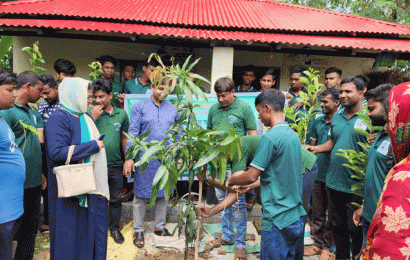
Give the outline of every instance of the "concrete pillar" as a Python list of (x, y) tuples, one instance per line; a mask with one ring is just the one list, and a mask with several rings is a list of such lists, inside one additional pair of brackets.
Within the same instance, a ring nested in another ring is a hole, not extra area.
[(213, 87), (217, 79), (221, 78), (222, 77), (231, 77), (232, 79), (233, 73), (233, 66), (234, 52), (234, 48), (230, 47), (213, 47), (212, 61), (211, 70), (211, 93), (214, 93), (214, 89)]

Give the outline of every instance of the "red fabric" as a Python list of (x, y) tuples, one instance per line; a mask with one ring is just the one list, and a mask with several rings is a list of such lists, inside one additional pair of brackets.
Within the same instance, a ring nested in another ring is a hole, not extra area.
[(363, 259), (398, 260), (410, 258), (410, 164), (408, 158), (410, 150), (409, 138), (410, 130), (410, 83), (404, 83), (392, 89), (389, 99), (389, 115), (390, 133), (394, 154), (396, 161), (400, 161), (389, 173), (386, 178), (384, 188), (376, 211), (370, 226), (367, 238), (367, 247), (364, 251), (363, 255)]

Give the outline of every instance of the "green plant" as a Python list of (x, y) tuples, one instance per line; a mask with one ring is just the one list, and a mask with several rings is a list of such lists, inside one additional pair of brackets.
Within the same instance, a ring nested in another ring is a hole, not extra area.
[(28, 56), (29, 54), (29, 59), (31, 66), (32, 67), (28, 70), (38, 74), (39, 74), (44, 72), (48, 70), (44, 68), (39, 65), (46, 63), (45, 62), (39, 49), (39, 43), (37, 42), (36, 41), (33, 45), (33, 47), (26, 47), (22, 48), (22, 51), (27, 52)]
[(34, 126), (28, 125), (24, 123), (23, 122), (20, 118), (19, 123), (22, 125), (24, 133), (24, 141), (25, 139), (22, 151), (23, 155), (24, 154), (27, 138), (26, 134), (26, 130), (38, 136), (42, 136), (41, 135)]
[(316, 114), (315, 110), (317, 109), (320, 104), (316, 100), (323, 85), (319, 83), (319, 71), (316, 71), (309, 67), (309, 71), (303, 71), (306, 77), (302, 76), (299, 80), (305, 85), (306, 92), (302, 91), (299, 92), (299, 96), (297, 99), (298, 102), (302, 102), (304, 106), (296, 111), (289, 106), (285, 106), (284, 113), (286, 117), (292, 121), (289, 125), (297, 132), (299, 137), (302, 144), (306, 144), (306, 142), (308, 131), (308, 127), (310, 119)]
[[(364, 188), (364, 182), (368, 160), (368, 152), (371, 146), (368, 142), (358, 142), (358, 144), (362, 149), (362, 151), (357, 151), (349, 149), (339, 149), (337, 154), (335, 155), (345, 158), (347, 161), (343, 166), (356, 172), (349, 177), (358, 181), (358, 183), (352, 185), (351, 189), (353, 193), (363, 198), (364, 198), (363, 190)], [(382, 130), (382, 127), (378, 126), (372, 126), (370, 118), (366, 115), (367, 113), (367, 107), (365, 112), (359, 112), (356, 114), (364, 120), (362, 121), (370, 131), (369, 132), (362, 129), (353, 129), (367, 138), (376, 131)], [(362, 206), (353, 202), (352, 204), (358, 207)]]
[[(164, 66), (158, 54), (151, 54), (149, 59), (156, 58), (161, 65), (155, 69), (151, 78), (152, 84), (157, 87), (165, 83), (168, 87), (167, 92), (174, 92), (177, 96), (175, 103), (178, 108), (178, 119), (166, 132), (167, 137), (159, 141), (146, 142), (149, 132), (137, 137), (131, 134), (126, 134), (131, 144), (126, 155), (127, 160), (141, 157), (134, 165), (140, 168), (140, 173), (145, 170), (150, 160), (159, 160), (161, 164), (154, 178), (151, 196), (149, 204), (150, 208), (154, 204), (158, 191), (164, 189), (167, 200), (175, 190), (178, 179), (184, 174), (188, 173), (188, 198), (180, 208), (177, 225), (173, 232), (180, 235), (184, 226), (186, 239), (185, 252), (185, 259), (187, 259), (187, 246), (195, 240), (197, 219), (191, 197), (191, 187), (197, 172), (205, 179), (206, 170), (214, 179), (218, 171), (220, 180), (223, 184), (225, 178), (228, 153), (232, 160), (236, 152), (240, 154), (241, 144), (241, 138), (236, 135), (233, 126), (224, 125), (225, 131), (219, 129), (215, 131), (204, 129), (197, 123), (195, 114), (193, 110), (198, 106), (193, 104), (193, 97), (208, 100), (197, 84), (193, 82), (189, 77), (208, 82), (205, 78), (197, 74), (190, 74), (191, 69), (198, 63), (199, 59), (189, 64), (191, 56), (187, 58), (183, 65), (173, 64), (168, 67)], [(172, 205), (175, 206), (178, 200)]]
[(12, 70), (12, 53), (13, 47), (12, 49), (13, 41), (13, 36), (9, 36), (3, 35), (0, 40), (0, 68)]
[(95, 61), (88, 65), (88, 68), (89, 66), (92, 70), (92, 71), (89, 75), (91, 80), (96, 80), (103, 72), (101, 68), (102, 68), (102, 64), (98, 61)]

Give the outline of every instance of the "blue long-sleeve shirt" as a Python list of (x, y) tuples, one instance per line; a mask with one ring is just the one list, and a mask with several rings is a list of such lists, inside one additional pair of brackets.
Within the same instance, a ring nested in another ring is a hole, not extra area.
[[(147, 141), (158, 140), (158, 141), (166, 137), (165, 133), (176, 120), (177, 118), (177, 107), (165, 99), (158, 108), (151, 97), (136, 103), (132, 108), (130, 118), (129, 133), (139, 136), (151, 130), (150, 134), (148, 136)], [(161, 164), (158, 160), (151, 160), (145, 170), (141, 175), (138, 168), (134, 178), (134, 193), (136, 197), (146, 198), (150, 198), (151, 194), (153, 180), (157, 171)], [(164, 197), (164, 190), (159, 190), (157, 197)], [(128, 140), (127, 145), (127, 151), (131, 144)], [(169, 141), (164, 145), (169, 144)]]

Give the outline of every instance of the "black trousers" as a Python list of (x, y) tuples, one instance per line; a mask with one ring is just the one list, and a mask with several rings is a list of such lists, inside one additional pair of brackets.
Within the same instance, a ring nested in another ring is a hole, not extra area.
[(122, 167), (108, 167), (108, 180), (110, 196), (109, 205), (109, 227), (110, 231), (119, 230), (119, 223), (121, 216), (122, 205), (122, 201), (121, 197), (123, 188), (123, 182)]
[(350, 249), (352, 252), (353, 256), (359, 254), (362, 248), (363, 235), (361, 226), (356, 226), (353, 222), (353, 214), (357, 207), (353, 206), (352, 201), (362, 205), (362, 198), (353, 194), (338, 191), (328, 188), (329, 202), (329, 209), (331, 217), (333, 238), (336, 249), (336, 259), (350, 259)]
[(41, 195), (41, 185), (37, 187), (24, 189), (24, 212), (21, 221), (14, 226), (15, 230), (16, 238), (18, 243), (15, 255), (15, 260), (29, 260), (33, 259), (34, 252), (35, 246), (35, 239), (37, 234), (39, 223)]

